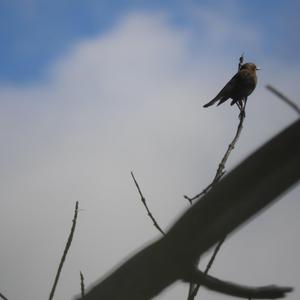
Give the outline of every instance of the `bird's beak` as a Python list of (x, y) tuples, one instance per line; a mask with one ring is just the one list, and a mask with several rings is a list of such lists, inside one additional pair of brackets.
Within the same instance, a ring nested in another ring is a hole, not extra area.
[(261, 68), (257, 67), (256, 66), (256, 70), (261, 70)]

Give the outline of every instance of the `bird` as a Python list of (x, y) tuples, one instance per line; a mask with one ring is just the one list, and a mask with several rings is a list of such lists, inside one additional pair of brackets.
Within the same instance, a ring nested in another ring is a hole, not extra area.
[(260, 69), (253, 63), (244, 63), (240, 68), (240, 69), (214, 98), (210, 102), (206, 103), (203, 107), (208, 107), (214, 104), (218, 101), (220, 102), (216, 105), (219, 105), (232, 98), (231, 105), (237, 104), (241, 110), (242, 109), (243, 99), (246, 102), (247, 97), (253, 92), (256, 86), (257, 82), (257, 78), (256, 71)]

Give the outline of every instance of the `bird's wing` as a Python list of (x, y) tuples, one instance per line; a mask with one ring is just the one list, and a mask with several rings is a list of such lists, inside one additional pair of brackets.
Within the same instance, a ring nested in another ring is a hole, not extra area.
[(224, 102), (229, 99), (238, 85), (238, 84), (240, 80), (240, 72), (236, 73), (222, 89), (211, 101), (204, 105), (204, 107), (207, 107), (212, 105), (216, 102), (221, 99), (220, 103), (218, 105)]
[(216, 99), (222, 98), (226, 98), (227, 96), (227, 99), (230, 98), (231, 95), (238, 85), (238, 84), (240, 80), (240, 73), (236, 73), (223, 88), (218, 94), (215, 98)]

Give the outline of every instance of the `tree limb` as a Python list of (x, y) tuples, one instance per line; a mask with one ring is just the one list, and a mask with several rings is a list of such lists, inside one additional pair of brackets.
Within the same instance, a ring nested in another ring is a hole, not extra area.
[(122, 299), (139, 300), (148, 300), (159, 294), (166, 287), (178, 280), (187, 278), (199, 257), (201, 255), (233, 230), (265, 208), (297, 182), (300, 178), (300, 119), (271, 140), (246, 159), (218, 183), (213, 190), (196, 203), (181, 216), (169, 230), (166, 235), (137, 253), (91, 289), (85, 296), (84, 300), (97, 300), (101, 299), (118, 300)]
[(4, 300), (8, 300), (8, 298), (6, 298), (1, 292), (0, 294), (0, 298)]
[(269, 299), (280, 298), (284, 297), (286, 293), (291, 292), (293, 289), (290, 287), (281, 287), (274, 285), (265, 286), (259, 287), (251, 287), (240, 285), (233, 283), (225, 281), (220, 280), (209, 275), (206, 275), (198, 270), (194, 270), (188, 279), (189, 283), (191, 281), (204, 286), (209, 289), (225, 294), (229, 295), (243, 298), (262, 299)]
[(291, 100), (286, 96), (277, 90), (277, 89), (270, 85), (266, 85), (266, 88), (274, 94), (279, 98), (282, 100), (295, 111), (300, 117), (300, 108)]

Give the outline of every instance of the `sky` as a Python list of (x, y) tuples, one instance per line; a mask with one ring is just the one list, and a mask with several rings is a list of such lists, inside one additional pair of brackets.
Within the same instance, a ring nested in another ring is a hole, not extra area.
[[(79, 201), (80, 208), (75, 236), (56, 291), (55, 299), (73, 299), (79, 292), (79, 270), (84, 273), (87, 287), (91, 285), (126, 258), (159, 236), (145, 212), (130, 176), (133, 170), (152, 211), (162, 228), (167, 229), (189, 206), (182, 194), (194, 195), (209, 184), (238, 124), (238, 110), (227, 103), (219, 107), (204, 109), (202, 105), (212, 99), (237, 70), (238, 58), (244, 52), (246, 61), (256, 63), (261, 69), (258, 74), (258, 86), (248, 100), (246, 120), (241, 137), (227, 164), (229, 171), (262, 144), (297, 119), (297, 114), (264, 88), (266, 84), (271, 84), (297, 102), (299, 93), (300, 59), (299, 24), (299, 1), (114, 1), (87, 1), (2, 0), (0, 4), (0, 174), (1, 181), (0, 226), (1, 247), (0, 260), (0, 291), (10, 299), (43, 299), (48, 297), (58, 264), (70, 229), (75, 202)], [(300, 187), (294, 187), (271, 208), (229, 237), (217, 258), (211, 274), (222, 279), (250, 285), (280, 284), (293, 286), (297, 289), (287, 297), (292, 300), (298, 299), (300, 284), (297, 261), (300, 245), (298, 240)], [(154, 299), (160, 300), (186, 299), (187, 285), (177, 282)], [(222, 295), (202, 289), (198, 295), (209, 300), (222, 299)], [(208, 255), (199, 262), (202, 270)]]

